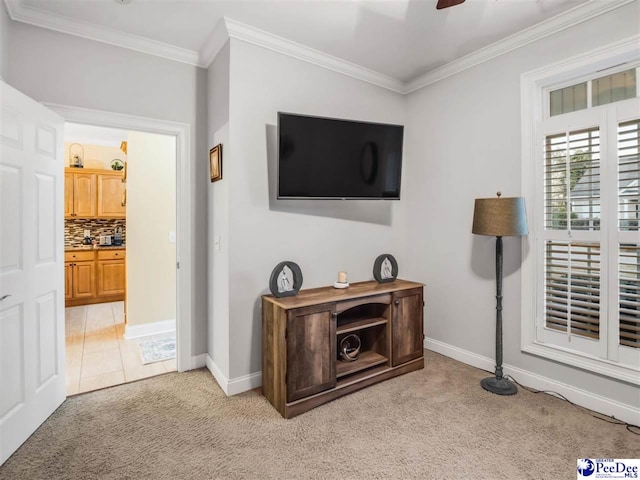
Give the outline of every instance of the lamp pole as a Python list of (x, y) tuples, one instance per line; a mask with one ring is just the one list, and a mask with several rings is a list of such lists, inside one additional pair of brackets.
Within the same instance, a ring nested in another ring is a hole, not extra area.
[(485, 390), (502, 395), (512, 395), (517, 393), (517, 387), (503, 376), (502, 364), (503, 350), (502, 315), (502, 304), (503, 258), (503, 243), (501, 235), (496, 237), (496, 343), (495, 347), (496, 353), (496, 358), (495, 377), (486, 378), (481, 381), (481, 385)]

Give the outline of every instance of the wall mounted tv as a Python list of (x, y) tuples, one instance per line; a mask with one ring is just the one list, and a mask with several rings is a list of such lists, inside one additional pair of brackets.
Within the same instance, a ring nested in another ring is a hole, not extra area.
[(308, 198), (331, 199), (400, 199), (403, 134), (404, 126), (317, 117), (278, 112), (278, 199)]

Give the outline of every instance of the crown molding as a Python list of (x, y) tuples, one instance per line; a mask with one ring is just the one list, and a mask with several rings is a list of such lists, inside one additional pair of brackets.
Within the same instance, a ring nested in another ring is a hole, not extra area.
[(558, 32), (639, 0), (592, 0), (560, 14), (406, 82), (352, 63), (226, 17), (219, 21), (201, 49), (197, 52), (97, 25), (89, 22), (81, 21), (43, 11), (23, 4), (21, 0), (4, 0), (9, 15), (12, 20), (134, 50), (191, 65), (207, 68), (230, 38), (241, 40), (357, 79), (405, 95)]
[(222, 49), (229, 39), (229, 34), (226, 25), (226, 18), (222, 18), (216, 25), (200, 50), (199, 55), (199, 67), (208, 68), (220, 51)]
[(410, 93), (465, 70), (522, 47), (536, 41), (631, 3), (639, 0), (618, 0), (606, 1), (590, 0), (589, 2), (578, 6), (490, 45), (460, 58), (405, 83), (402, 93), (406, 94)]
[(68, 34), (125, 48), (183, 63), (199, 66), (199, 56), (197, 52), (113, 29), (88, 22), (74, 19), (45, 11), (25, 5), (19, 0), (4, 0), (9, 15), (12, 20)]
[(404, 85), (402, 81), (319, 51), (228, 18), (224, 16), (224, 20), (229, 37), (240, 40), (292, 57), (357, 79), (399, 93), (403, 93)]

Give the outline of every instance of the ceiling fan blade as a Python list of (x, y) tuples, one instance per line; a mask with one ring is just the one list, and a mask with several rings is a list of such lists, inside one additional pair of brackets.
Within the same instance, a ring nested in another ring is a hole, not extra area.
[(466, 0), (438, 0), (436, 8), (438, 10), (458, 5), (464, 2)]

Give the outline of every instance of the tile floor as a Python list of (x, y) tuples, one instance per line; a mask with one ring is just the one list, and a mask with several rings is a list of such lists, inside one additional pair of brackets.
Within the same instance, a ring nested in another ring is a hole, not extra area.
[(164, 336), (148, 337), (131, 340), (124, 340), (124, 301), (66, 308), (65, 314), (66, 332), (66, 363), (67, 395), (72, 395), (157, 375), (176, 370), (176, 359), (143, 365), (138, 346), (139, 341)]

